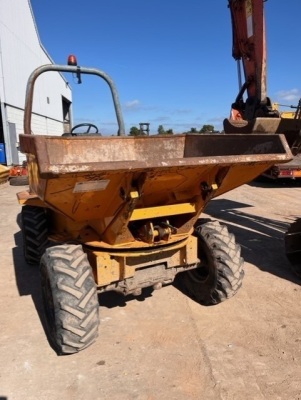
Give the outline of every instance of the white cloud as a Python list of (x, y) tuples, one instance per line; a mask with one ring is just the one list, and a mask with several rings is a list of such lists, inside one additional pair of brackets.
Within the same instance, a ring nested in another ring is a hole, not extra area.
[(125, 103), (125, 109), (129, 110), (130, 109), (137, 109), (141, 104), (139, 100), (135, 99), (136, 100), (129, 101)]
[(298, 102), (301, 96), (301, 93), (299, 89), (295, 88), (293, 89), (280, 91), (276, 93), (278, 100), (283, 101), (294, 102)]
[(171, 112), (171, 114), (175, 115), (182, 114), (188, 114), (192, 112), (192, 110), (191, 109), (187, 109), (181, 108), (183, 109), (176, 109)]

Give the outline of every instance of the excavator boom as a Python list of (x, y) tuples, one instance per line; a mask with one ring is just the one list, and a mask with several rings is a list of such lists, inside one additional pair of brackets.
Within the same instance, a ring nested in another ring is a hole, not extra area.
[[(257, 117), (279, 117), (278, 112), (272, 109), (271, 101), (267, 96), (266, 37), (264, 7), (264, 0), (227, 0), (231, 15), (233, 42), (232, 52), (233, 58), (241, 65), (242, 63), (245, 81), (241, 86), (238, 94), (232, 106), (231, 119), (236, 120), (250, 120)], [(243, 96), (246, 91), (247, 97), (244, 103)]]
[(290, 164), (278, 166), (267, 171), (267, 175), (273, 179), (277, 179), (280, 177), (301, 178), (301, 157), (300, 153), (301, 145), (301, 113), (296, 113), (295, 118), (284, 118), (277, 109), (273, 105), (270, 99), (267, 95), (267, 55), (265, 19), (264, 5), (267, 0), (227, 0), (231, 18), (233, 40), (232, 47), (232, 54), (234, 59), (237, 60), (238, 64), (243, 66), (244, 78), (244, 83), (240, 82), (239, 92), (231, 108), (231, 112), (230, 119), (226, 118), (223, 124), (225, 133), (281, 133), (285, 134), (287, 142), (292, 152), (295, 157)]
[[(231, 15), (233, 41), (232, 54), (233, 58), (243, 65), (245, 82), (240, 84), (240, 89), (235, 101), (232, 105), (231, 118), (224, 120), (224, 133), (284, 133), (289, 146), (294, 156), (293, 160), (285, 164), (274, 166), (266, 171), (263, 176), (274, 179), (284, 178), (301, 179), (301, 116), (299, 106), (293, 118), (284, 118), (278, 111), (273, 109), (271, 101), (267, 96), (266, 35), (264, 9), (264, 3), (268, 0), (227, 0)], [(285, 235), (285, 251), (295, 273), (301, 278), (301, 218), (298, 218), (289, 228)], [(243, 98), (244, 93), (248, 94), (245, 102)]]
[(242, 60), (246, 82), (245, 83), (248, 97), (255, 97), (261, 100), (266, 99), (266, 38), (263, 0), (229, 0), (229, 6), (231, 14), (232, 24), (233, 44), (232, 53), (234, 60)]

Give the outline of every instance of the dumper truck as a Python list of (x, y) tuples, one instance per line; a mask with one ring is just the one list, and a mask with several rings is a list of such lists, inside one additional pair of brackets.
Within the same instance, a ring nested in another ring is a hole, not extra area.
[[(27, 155), (29, 189), (18, 193), (18, 201), (22, 205), (21, 212), (24, 256), (27, 263), (39, 265), (47, 331), (51, 344), (58, 354), (72, 354), (84, 349), (95, 341), (98, 335), (99, 317), (98, 293), (116, 291), (125, 295), (140, 295), (142, 290), (147, 287), (158, 289), (173, 282), (176, 275), (188, 294), (201, 305), (215, 305), (235, 295), (241, 286), (244, 274), (241, 250), (232, 233), (217, 221), (202, 218), (202, 214), (209, 201), (253, 179), (274, 164), (288, 161), (293, 158), (284, 136), (280, 134), (235, 134), (219, 135), (184, 134), (126, 137), (122, 112), (116, 87), (111, 77), (102, 70), (74, 65), (44, 65), (35, 69), (29, 78), (26, 92), (23, 134), (19, 136), (20, 150)], [(60, 136), (31, 134), (31, 118), (35, 82), (40, 75), (52, 71), (82, 75), (94, 75), (100, 78), (101, 83), (109, 86), (115, 111), (118, 128), (115, 135), (109, 137), (91, 133), (78, 135), (74, 132)]]

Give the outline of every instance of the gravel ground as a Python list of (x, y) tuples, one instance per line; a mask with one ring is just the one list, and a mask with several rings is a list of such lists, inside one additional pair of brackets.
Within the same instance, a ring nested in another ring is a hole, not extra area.
[(103, 399), (118, 400), (207, 399), (249, 400), (264, 399), (301, 399), (301, 281), (292, 272), (284, 253), (283, 237), (289, 223), (300, 215), (301, 186), (296, 185), (254, 183), (240, 187), (210, 202), (206, 212), (207, 216), (225, 223), (241, 246), (245, 264), (245, 276), (243, 285), (237, 295), (220, 305), (209, 307), (200, 306), (172, 285), (155, 292), (146, 291), (141, 297), (123, 297), (112, 292), (99, 296), (101, 325), (97, 342), (82, 352), (71, 356), (57, 356), (48, 343), (44, 328), (44, 320), (37, 266), (27, 266), (22, 256), (22, 237), (18, 223), (19, 206), (16, 197), (17, 192), (24, 189), (3, 184), (0, 188), (1, 263), (0, 298), (1, 315), (0, 380), (0, 400), (62, 399), (92, 400)]

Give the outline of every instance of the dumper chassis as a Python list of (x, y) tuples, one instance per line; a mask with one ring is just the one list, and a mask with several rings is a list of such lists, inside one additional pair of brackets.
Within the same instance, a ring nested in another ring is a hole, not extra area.
[[(199, 303), (205, 305), (217, 304), (233, 296), (241, 286), (243, 277), (243, 261), (240, 247), (228, 229), (217, 221), (202, 221), (200, 217), (208, 202), (220, 195), (253, 179), (276, 162), (286, 162), (293, 158), (283, 135), (268, 134), (262, 135), (203, 135), (199, 134), (131, 137), (125, 135), (124, 124), (116, 88), (111, 78), (101, 70), (74, 66), (46, 65), (36, 69), (29, 78), (25, 102), (24, 133), (19, 137), (21, 151), (27, 155), (30, 189), (17, 194), (21, 209), (25, 261), (39, 265), (48, 336), (57, 354), (73, 354), (92, 344), (98, 336), (98, 293), (109, 291), (138, 295), (147, 287), (158, 289), (173, 282), (177, 274), (189, 294)], [(49, 71), (70, 72), (79, 75), (96, 75), (106, 81), (110, 88), (117, 119), (118, 131), (116, 136), (84, 135), (45, 136), (31, 134), (31, 119), (34, 84), (39, 75)]]

